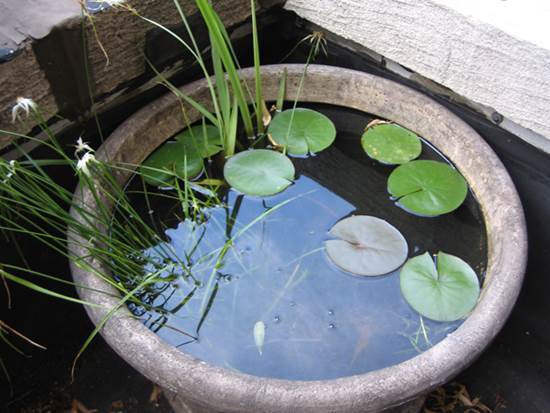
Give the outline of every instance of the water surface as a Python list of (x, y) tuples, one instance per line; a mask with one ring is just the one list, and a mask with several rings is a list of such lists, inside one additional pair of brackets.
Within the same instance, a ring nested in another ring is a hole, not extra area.
[[(271, 197), (261, 198), (245, 196), (233, 190), (226, 190), (222, 195), (222, 204), (203, 210), (204, 219), (199, 222), (181, 218), (180, 208), (161, 199), (153, 200), (153, 218), (168, 227), (164, 232), (166, 243), (147, 250), (145, 254), (159, 262), (171, 263), (169, 272), (176, 275), (176, 280), (168, 285), (158, 285), (157, 293), (150, 296), (151, 303), (164, 313), (131, 307), (160, 337), (191, 355), (215, 365), (258, 376), (300, 380), (328, 379), (363, 373), (393, 365), (413, 357), (444, 338), (459, 326), (460, 322), (440, 323), (421, 318), (403, 299), (399, 286), (399, 271), (379, 277), (358, 277), (340, 270), (328, 258), (323, 248), (330, 229), (336, 222), (352, 214), (373, 215), (386, 220), (399, 229), (408, 241), (410, 257), (429, 251), (436, 254), (440, 250), (462, 257), (482, 276), (486, 259), (486, 240), (479, 207), (472, 194), (456, 212), (435, 218), (416, 217), (397, 207), (387, 194), (386, 181), (393, 167), (381, 165), (369, 159), (359, 145), (360, 132), (370, 119), (367, 115), (345, 109), (317, 105), (336, 123), (338, 134), (335, 145), (314, 157), (293, 160), (297, 171), (297, 181), (283, 192)], [(254, 324), (265, 323), (265, 339), (260, 349), (253, 336)], [(424, 144), (422, 159), (443, 159), (435, 150)]]

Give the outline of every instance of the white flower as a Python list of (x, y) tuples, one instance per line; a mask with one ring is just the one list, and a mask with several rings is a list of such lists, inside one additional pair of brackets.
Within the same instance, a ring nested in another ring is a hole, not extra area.
[(84, 175), (88, 176), (92, 175), (89, 168), (91, 164), (97, 162), (97, 161), (93, 153), (93, 151), (87, 151), (78, 161), (76, 167), (77, 171), (81, 171)]
[(6, 168), (7, 168), (8, 173), (7, 173), (2, 181), (3, 184), (7, 183), (11, 177), (15, 175), (16, 171), (16, 165), (17, 165), (15, 160), (12, 160), (8, 163), (2, 162), (2, 166)]
[(93, 149), (89, 146), (87, 142), (83, 142), (82, 137), (79, 137), (77, 140), (75, 147), (76, 148), (75, 152), (75, 156), (84, 151), (93, 152)]
[(28, 98), (18, 97), (16, 101), (16, 105), (13, 106), (12, 111), (12, 123), (15, 123), (16, 120), (20, 119), (20, 112), (24, 112), (26, 117), (28, 117), (31, 109), (36, 111), (37, 105), (33, 100)]
[(116, 6), (121, 4), (125, 2), (127, 0), (102, 0), (101, 2), (106, 4), (110, 6)]

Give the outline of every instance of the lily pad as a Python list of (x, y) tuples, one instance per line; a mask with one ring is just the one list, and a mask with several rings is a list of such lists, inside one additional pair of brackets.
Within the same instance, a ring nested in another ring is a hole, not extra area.
[(390, 123), (378, 121), (369, 125), (362, 136), (361, 141), (362, 146), (368, 156), (382, 163), (392, 165), (405, 163), (417, 158), (421, 153), (422, 149), (422, 145), (418, 136), (412, 132), (398, 125)]
[(223, 148), (219, 131), (217, 128), (211, 125), (201, 125), (188, 128), (176, 136), (176, 139), (187, 147), (193, 147), (199, 154), (203, 158), (207, 158), (212, 156), (221, 151)]
[(451, 212), (459, 207), (464, 201), (467, 195), (468, 189), (466, 181), (456, 169), (446, 163), (429, 160), (418, 160), (409, 162), (398, 167), (390, 174), (388, 181), (388, 190), (391, 195), (398, 199), (398, 204), (409, 211), (424, 216), (435, 216)]
[(338, 222), (330, 231), (330, 235), (338, 239), (326, 241), (326, 251), (331, 260), (338, 266), (344, 270), (358, 275), (369, 276), (376, 276), (386, 274), (395, 270), (406, 260), (408, 253), (408, 245), (402, 234), (393, 226), (384, 220), (370, 216), (352, 216)]
[(313, 110), (302, 108), (291, 109), (286, 110), (274, 117), (269, 126), (268, 133), (275, 144), (285, 149), (288, 154), (295, 155), (305, 155), (309, 153), (315, 153), (327, 148), (332, 144), (336, 136), (336, 129), (333, 123), (329, 118), (322, 114)]
[(247, 195), (264, 196), (273, 195), (283, 190), (291, 184), (294, 179), (295, 171), (293, 164), (285, 155), (271, 150), (263, 149), (258, 149), (241, 152), (227, 160), (224, 169), (224, 176), (227, 182), (235, 189)]
[(139, 170), (139, 172), (145, 181), (150, 184), (156, 186), (170, 183), (175, 174), (183, 179), (189, 179), (199, 175), (203, 168), (203, 161), (198, 151), (192, 145), (185, 145), (178, 141), (168, 141), (161, 146), (150, 155), (143, 163)]
[(402, 268), (400, 275), (401, 290), (406, 300), (418, 313), (432, 320), (446, 322), (462, 319), (470, 313), (477, 303), (480, 292), (479, 282), (476, 273), (468, 264), (458, 257), (441, 252), (437, 256), (437, 268), (430, 254), (426, 252), (422, 255), (409, 259)]

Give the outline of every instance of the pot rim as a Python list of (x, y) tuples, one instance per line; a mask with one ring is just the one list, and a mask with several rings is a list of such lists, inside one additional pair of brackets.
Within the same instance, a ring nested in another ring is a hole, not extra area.
[[(393, 366), (363, 374), (322, 381), (293, 381), (259, 377), (232, 371), (203, 362), (166, 343), (136, 319), (123, 307), (107, 321), (101, 331), (103, 337), (116, 352), (146, 377), (179, 396), (207, 406), (217, 406), (225, 411), (297, 411), (326, 412), (332, 411), (363, 412), (378, 411), (407, 402), (446, 382), (476, 359), (499, 332), (514, 306), (523, 280), (527, 256), (527, 236), (522, 206), (512, 180), (494, 152), (474, 130), (450, 111), (419, 92), (389, 80), (358, 71), (332, 66), (309, 65), (300, 101), (336, 104), (372, 113), (400, 124), (414, 131), (435, 145), (463, 174), (481, 205), (486, 228), (488, 247), (487, 272), (478, 304), (461, 326), (432, 348), (408, 360)], [(156, 147), (183, 126), (183, 121), (176, 116), (179, 103), (174, 95), (168, 93), (136, 112), (118, 127), (96, 153), (98, 158), (138, 164)], [(78, 288), (78, 294), (83, 300), (101, 305), (85, 308), (96, 326), (119, 299), (93, 291), (98, 289), (112, 294), (115, 290), (100, 278), (86, 272), (71, 261), (71, 269), (75, 282), (87, 288)], [(277, 98), (279, 80), (285, 67), (288, 71), (287, 96), (295, 96), (304, 64), (262, 66), (262, 79), (264, 94), (269, 100)], [(179, 88), (183, 93), (207, 99), (205, 78)], [(69, 231), (69, 253), (74, 256), (84, 256), (86, 241)], [(74, 204), (91, 202), (89, 191), (79, 185), (75, 191)], [(249, 83), (255, 81), (253, 68), (241, 69), (242, 78)], [(192, 120), (198, 116), (191, 108), (187, 114)], [(94, 262), (106, 275), (108, 269)], [(73, 207), (71, 213), (79, 220), (78, 214)], [(120, 176), (122, 183), (128, 176)]]

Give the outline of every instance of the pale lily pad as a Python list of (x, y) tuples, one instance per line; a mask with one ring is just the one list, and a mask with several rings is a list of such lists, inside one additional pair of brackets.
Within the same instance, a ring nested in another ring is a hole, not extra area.
[(344, 270), (358, 275), (369, 276), (376, 276), (386, 274), (395, 270), (406, 260), (408, 253), (408, 245), (402, 234), (393, 226), (384, 220), (370, 216), (352, 216), (338, 222), (330, 231), (330, 235), (338, 239), (326, 241), (326, 251), (331, 260), (338, 266)]
[(412, 132), (398, 125), (386, 122), (378, 122), (369, 125), (362, 136), (361, 141), (362, 146), (368, 156), (382, 163), (392, 165), (405, 163), (417, 158), (421, 153), (422, 149), (422, 145), (418, 136)]
[(193, 147), (199, 154), (203, 158), (208, 158), (220, 152), (223, 148), (221, 138), (218, 129), (211, 125), (199, 125), (186, 129), (175, 138), (187, 147)]
[(190, 179), (197, 176), (203, 170), (203, 161), (197, 150), (193, 147), (189, 145), (185, 145), (178, 141), (168, 141), (161, 146), (150, 155), (143, 163), (139, 169), (139, 173), (147, 183), (158, 186), (159, 185), (169, 184), (174, 178), (174, 173), (179, 177), (183, 179)]
[(295, 171), (293, 164), (285, 155), (271, 150), (260, 149), (241, 152), (227, 160), (224, 169), (224, 176), (227, 182), (235, 189), (247, 195), (264, 196), (273, 195), (283, 190), (291, 184), (294, 179)]
[(435, 216), (451, 212), (459, 207), (464, 201), (467, 195), (468, 189), (466, 181), (456, 169), (446, 163), (429, 160), (418, 160), (409, 162), (398, 167), (390, 174), (388, 181), (388, 190), (391, 196), (398, 199), (398, 204), (409, 211), (424, 216)]
[(462, 319), (470, 313), (477, 303), (480, 292), (479, 282), (476, 273), (468, 264), (458, 257), (441, 252), (437, 256), (437, 268), (430, 254), (426, 252), (422, 255), (409, 259), (401, 269), (400, 278), (401, 290), (406, 300), (418, 313), (432, 320), (446, 322)]
[(274, 144), (285, 149), (288, 154), (295, 155), (305, 155), (309, 153), (315, 153), (327, 148), (332, 144), (336, 136), (336, 129), (332, 121), (324, 115), (318, 112), (309, 109), (301, 108), (292, 109), (286, 110), (274, 117), (269, 126), (268, 132)]

